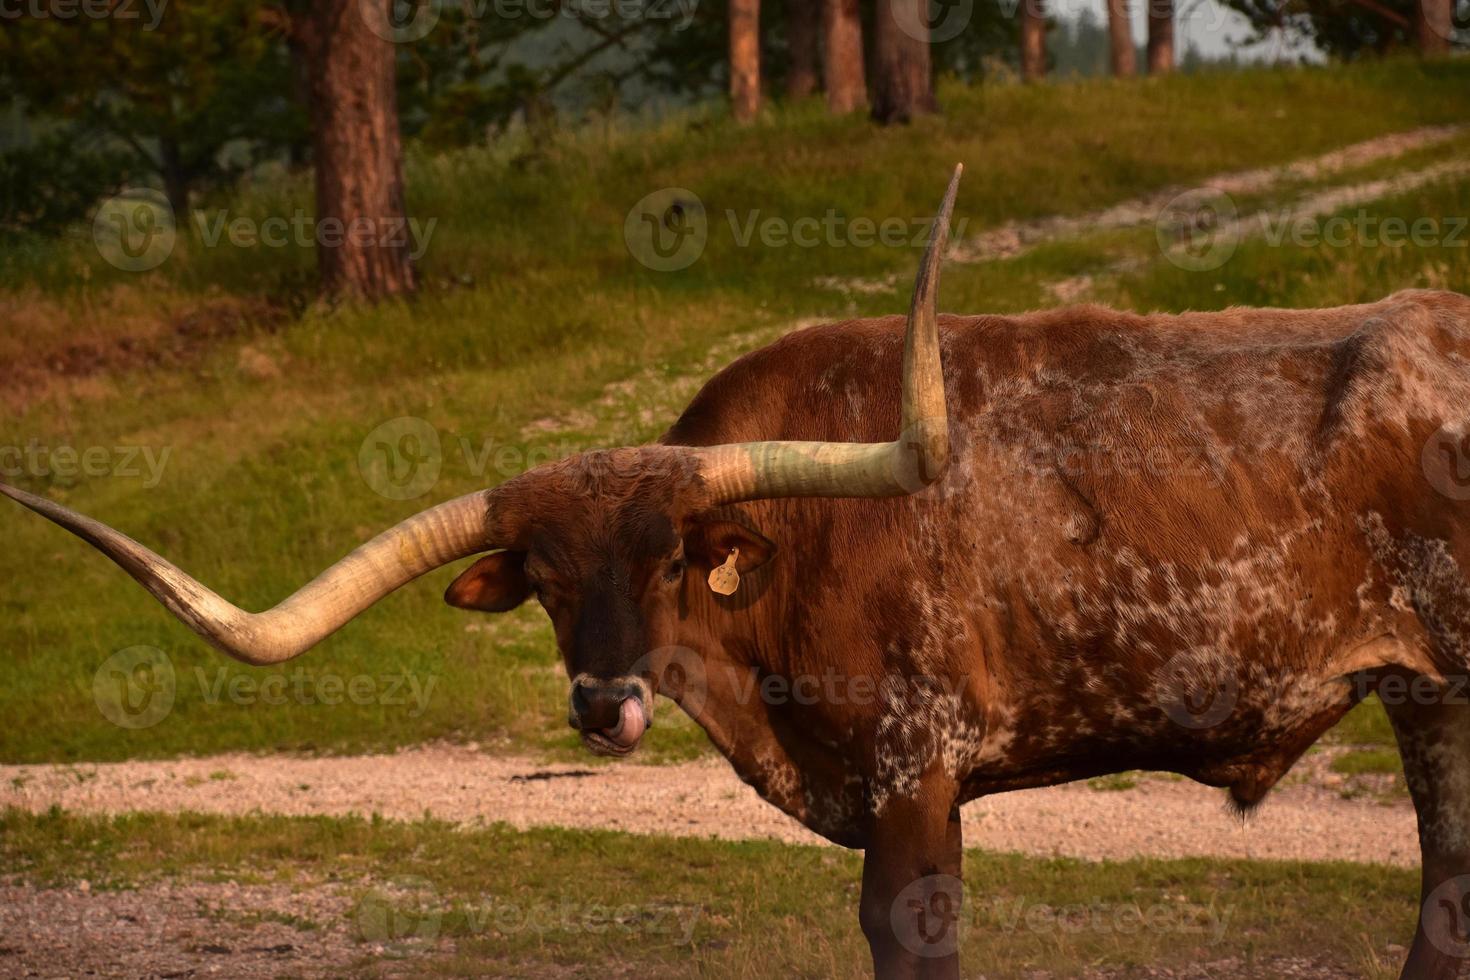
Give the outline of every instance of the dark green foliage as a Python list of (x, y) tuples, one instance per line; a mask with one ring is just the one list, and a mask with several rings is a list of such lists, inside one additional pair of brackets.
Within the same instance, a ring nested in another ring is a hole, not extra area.
[[(137, 17), (33, 17), (0, 33), (0, 87), (29, 117), (63, 122), (46, 143), (32, 149), (44, 159), (68, 148), (92, 159), (77, 166), (85, 172), (112, 161), (119, 167), (96, 191), (135, 175), (153, 175), (177, 210), (186, 206), (192, 191), (229, 184), (254, 162), (289, 150), (299, 157), (306, 135), (304, 115), (293, 100), (293, 69), (278, 26), (281, 13), (255, 0), (176, 0), (152, 12), (142, 4), (125, 7)], [(72, 172), (36, 176), (35, 193), (63, 201), (86, 185)]]
[(1244, 15), (1256, 33), (1256, 39), (1262, 39), (1277, 30), (1284, 30), (1289, 36), (1309, 40), (1330, 56), (1346, 60), (1385, 54), (1394, 49), (1412, 46), (1415, 42), (1412, 27), (1418, 0), (1377, 0), (1369, 5), (1351, 0), (1221, 0), (1225, 5)]
[(21, 231), (54, 232), (85, 218), (94, 201), (117, 190), (130, 179), (136, 166), (133, 158), (124, 152), (88, 145), (87, 139), (68, 129), (59, 129), (25, 145), (14, 147), (0, 154), (0, 230), (11, 232)]

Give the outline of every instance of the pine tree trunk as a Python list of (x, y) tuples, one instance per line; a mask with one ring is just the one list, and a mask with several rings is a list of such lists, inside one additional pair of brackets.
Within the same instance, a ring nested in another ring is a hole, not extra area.
[(406, 218), (392, 44), (371, 29), (356, 0), (316, 0), (294, 27), (292, 39), (305, 59), (311, 117), (317, 215), (317, 249), (322, 293), (375, 299), (413, 292), (416, 282), (411, 257), (413, 246)]
[(787, 34), (790, 63), (786, 83), (786, 96), (792, 100), (807, 98), (816, 91), (818, 84), (818, 55), (821, 12), (819, 4), (822, 0), (787, 0)]
[(1166, 74), (1173, 71), (1175, 58), (1174, 49), (1174, 0), (1145, 0), (1148, 4), (1148, 30), (1147, 47), (1148, 69), (1150, 74)]
[(732, 114), (738, 122), (751, 122), (759, 113), (760, 105), (759, 0), (729, 0), (729, 77)]
[(867, 104), (862, 34), (858, 0), (822, 0), (823, 76), (829, 110), (835, 114), (845, 114), (861, 108)]
[(1438, 57), (1449, 53), (1452, 27), (1452, 7), (1455, 0), (1419, 0), (1415, 7), (1414, 26), (1418, 50), (1421, 55), (1427, 57)]
[(182, 228), (188, 223), (190, 211), (190, 176), (186, 171), (179, 146), (172, 137), (163, 137), (159, 139), (160, 153), (160, 168), (165, 196), (173, 214), (176, 226)]
[(928, 0), (878, 0), (875, 17), (873, 118), (881, 123), (909, 122), (914, 116), (935, 112), (937, 108), (933, 92), (927, 14)]
[(1045, 42), (1046, 18), (1043, 0), (1020, 0), (1020, 58), (1022, 79), (1029, 81), (1041, 79), (1046, 75), (1046, 46)]
[(1136, 75), (1136, 53), (1133, 41), (1127, 0), (1108, 0), (1108, 18), (1111, 64), (1112, 73), (1117, 77), (1132, 77)]

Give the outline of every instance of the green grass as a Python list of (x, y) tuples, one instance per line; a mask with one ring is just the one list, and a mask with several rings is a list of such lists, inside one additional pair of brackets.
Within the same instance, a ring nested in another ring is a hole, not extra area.
[[(1122, 276), (1110, 298), (1123, 305), (1144, 309), (1217, 309), (1232, 305), (1322, 307), (1377, 300), (1400, 288), (1419, 287), (1464, 289), (1470, 265), (1470, 229), (1463, 225), (1470, 212), (1470, 181), (1448, 179), (1359, 208), (1346, 208), (1334, 216), (1353, 221), (1361, 210), (1368, 220), (1368, 239), (1342, 247), (1323, 242), (1311, 245), (1275, 244), (1259, 237), (1242, 242), (1224, 267), (1206, 272), (1192, 271), (1164, 263)], [(1424, 247), (1379, 244), (1376, 229), (1391, 218), (1410, 223), (1425, 216), (1437, 222), (1434, 234), (1439, 243)]]
[[(1012, 219), (1085, 211), (1209, 174), (1294, 160), (1384, 132), (1463, 119), (1470, 108), (1470, 63), (1377, 65), (944, 90), (945, 115), (888, 131), (800, 106), (739, 130), (719, 116), (697, 116), (647, 128), (573, 133), (548, 146), (411, 156), (407, 174), (413, 214), (437, 221), (422, 264), (425, 290), (412, 304), (327, 308), (311, 301), (311, 249), (204, 247), (192, 225), (157, 271), (125, 274), (101, 262), (85, 229), (63, 242), (15, 242), (0, 257), (0, 362), (19, 371), (0, 391), (0, 444), (100, 450), (111, 476), (25, 472), (14, 481), (123, 529), (248, 609), (272, 605), (358, 542), (426, 504), (513, 476), (529, 458), (656, 437), (704, 376), (798, 318), (902, 311), (917, 248), (740, 246), (725, 215), (748, 216), (924, 219), (932, 211), (950, 165), (967, 162), (958, 215), (969, 233)], [(565, 688), (544, 616), (528, 608), (498, 619), (448, 610), (438, 598), (456, 570), (444, 569), (388, 598), (302, 660), (277, 671), (247, 671), (214, 655), (111, 565), (46, 522), (8, 506), (0, 510), (7, 546), (0, 554), (0, 646), (7, 658), (0, 757), (7, 761), (98, 760), (242, 750), (362, 751), (436, 738), (503, 740), (516, 749), (560, 753), (574, 748), (563, 721)], [(1094, 273), (1097, 298), (1146, 309), (1215, 308), (1240, 302), (1315, 305), (1373, 299), (1402, 286), (1466, 282), (1465, 249), (1290, 249), (1248, 243), (1217, 273), (1184, 273), (1163, 260), (1148, 228), (1047, 245), (1011, 261), (946, 269), (943, 304), (948, 310), (1007, 311), (1053, 304), (1048, 283)], [(623, 241), (624, 216), (641, 196), (664, 186), (686, 186), (703, 200), (711, 228), (704, 256), (682, 272), (654, 272), (633, 261)], [(439, 433), (441, 476), (418, 499), (382, 497), (359, 469), (359, 450), (378, 425), (403, 415), (423, 419)], [(94, 702), (94, 675), (115, 651), (142, 645), (162, 650), (173, 668), (173, 709), (149, 728), (115, 727)], [(309, 207), (307, 184), (277, 176), (202, 208), (261, 218)], [(705, 750), (702, 734), (666, 709), (647, 743), (653, 758), (684, 758)], [(1452, 183), (1388, 202), (1404, 214), (1470, 214), (1470, 189)], [(844, 295), (812, 287), (816, 276), (879, 277), (899, 274), (890, 292)], [(167, 462), (157, 480), (114, 472), (136, 446)], [(322, 704), (355, 680), (370, 696)], [(557, 432), (525, 427), (548, 416), (571, 419)], [(293, 693), (278, 704), (255, 696), (273, 684)], [(605, 404), (606, 385), (629, 379), (637, 384)], [(240, 676), (257, 686), (231, 696)], [(50, 371), (53, 359), (83, 367)]]
[(1134, 772), (1126, 772), (1097, 777), (1087, 780), (1087, 784), (1091, 789), (1101, 792), (1116, 792), (1130, 790), (1138, 786), (1138, 774)]
[(1387, 715), (1378, 697), (1372, 696), (1357, 706), (1329, 733), (1328, 739), (1337, 744), (1355, 746), (1373, 746), (1395, 748), (1397, 743)]
[(1333, 762), (1331, 767), (1334, 772), (1347, 775), (1381, 774), (1398, 775), (1402, 774), (1402, 764), (1399, 752), (1392, 748), (1377, 748), (1351, 751), (1338, 756)]
[[(852, 852), (756, 841), (736, 843), (561, 830), (464, 829), (436, 822), (404, 823), (363, 819), (131, 815), (113, 818), (8, 811), (0, 815), (0, 859), (21, 879), (52, 886), (88, 879), (93, 890), (131, 888), (179, 875), (246, 882), (275, 881), (306, 889), (328, 881), (352, 889), (362, 902), (386, 902), (405, 934), (425, 927), (455, 941), (455, 955), (413, 965), (416, 975), (479, 976), (510, 966), (530, 974), (556, 968), (577, 970), (577, 975), (864, 976), (869, 962), (855, 916), (861, 858)], [(1091, 965), (1177, 967), (1235, 956), (1264, 967), (1272, 957), (1311, 951), (1334, 961), (1344, 976), (1361, 974), (1360, 950), (1377, 955), (1411, 937), (1417, 902), (1417, 872), (1346, 864), (1181, 860), (1138, 860), (1096, 863), (971, 852), (966, 853), (962, 954), (967, 972), (1011, 979), (1042, 969), (1070, 976)], [(386, 899), (377, 882), (413, 882), (417, 889)], [(357, 904), (349, 927), (362, 932), (364, 919)], [(309, 921), (298, 924), (314, 930), (343, 924)], [(354, 975), (369, 967), (366, 948)], [(619, 928), (585, 928), (612, 919)]]

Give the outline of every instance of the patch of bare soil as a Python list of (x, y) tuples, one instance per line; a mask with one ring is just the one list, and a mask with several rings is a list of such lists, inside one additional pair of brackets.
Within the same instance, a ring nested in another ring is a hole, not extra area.
[[(372, 815), (405, 820), (433, 817), (471, 825), (502, 821), (521, 828), (545, 825), (725, 839), (766, 838), (811, 845), (823, 841), (763, 801), (719, 758), (666, 766), (542, 764), (530, 758), (487, 754), (474, 747), (430, 745), (377, 756), (317, 758), (232, 755), (209, 758), (100, 764), (0, 766), (0, 805), (42, 811), (54, 804), (73, 811), (117, 813), (139, 810), (241, 814), (256, 810), (291, 815)], [(1245, 821), (1230, 815), (1221, 791), (1176, 778), (1141, 776), (1131, 788), (1109, 789), (1085, 782), (976, 799), (962, 809), (966, 844), (996, 851), (1100, 860), (1139, 857), (1214, 857), (1360, 862), (1415, 868), (1419, 859), (1415, 814), (1406, 798), (1344, 795), (1342, 778), (1328, 771), (1326, 752), (1310, 758)]]
[(281, 977), (335, 977), (344, 975), (344, 965), (371, 957), (377, 975), (413, 976), (412, 960), (439, 949), (439, 944), (407, 936), (398, 939), (382, 929), (384, 920), (371, 892), (359, 902), (337, 883), (311, 882), (298, 887), (209, 881), (156, 881), (128, 890), (95, 890), (86, 883), (63, 888), (40, 887), (13, 881), (0, 882), (0, 977), (77, 977), (184, 978), (214, 976), (247, 979)]
[[(286, 309), (263, 298), (217, 296), (181, 305), (177, 297), (164, 307), (138, 308), (137, 297), (124, 292), (117, 299), (117, 308), (89, 308), (85, 313), (86, 325), (83, 312), (67, 310), (50, 300), (23, 294), (0, 298), (0, 321), (13, 325), (17, 344), (0, 349), (0, 373), (7, 379), (0, 396), (12, 410), (22, 411), (35, 402), (62, 391), (83, 395), (96, 386), (88, 383), (139, 370), (192, 370), (223, 343), (245, 336), (278, 332), (290, 316)], [(249, 376), (271, 377), (276, 368), (263, 353), (246, 348), (239, 367)], [(37, 319), (47, 320), (46, 326), (27, 329)], [(67, 330), (57, 330), (57, 322), (68, 324)]]

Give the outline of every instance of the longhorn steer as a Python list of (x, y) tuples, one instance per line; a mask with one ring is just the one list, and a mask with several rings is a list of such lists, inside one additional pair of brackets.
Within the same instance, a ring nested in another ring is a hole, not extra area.
[(843, 322), (801, 331), (740, 359), (710, 381), (658, 445), (581, 454), (421, 513), (375, 538), (268, 613), (245, 614), (129, 538), (40, 497), (0, 489), (103, 550), (210, 643), (253, 665), (295, 657), (392, 590), (432, 568), (487, 550), (446, 592), (451, 605), (498, 612), (536, 596), (549, 614), (571, 680), (570, 719), (594, 751), (629, 754), (650, 722), (654, 692), (672, 695), (764, 798), (835, 843), (866, 849), (860, 915), (880, 976), (958, 975), (953, 926), (960, 897), (960, 804), (982, 795), (1131, 769), (1167, 769), (1228, 790), (1240, 808), (1254, 807), (1307, 747), (1369, 691), (1381, 690), (1399, 738), (1421, 827), (1425, 906), (1405, 977), (1457, 977), (1470, 955), (1458, 916), (1470, 915), (1470, 707), (1451, 693), (1470, 666), (1470, 443), (1470, 299), (1451, 293), (1407, 291), (1372, 305), (1308, 311), (1258, 310), (1143, 317), (1089, 306), (1022, 316), (935, 317), (937, 270), (958, 177), (956, 170), (921, 267), (910, 318)]

